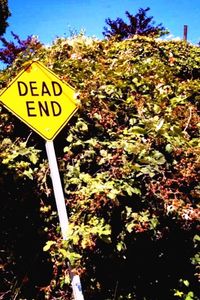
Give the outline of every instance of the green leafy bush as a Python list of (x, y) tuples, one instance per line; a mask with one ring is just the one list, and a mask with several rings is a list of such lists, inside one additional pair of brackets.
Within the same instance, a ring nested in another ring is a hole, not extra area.
[[(26, 169), (20, 160), (24, 178), (34, 178), (33, 187), (37, 179), (37, 194), (44, 231), (49, 239), (43, 249), (51, 256), (52, 272), (45, 287), (39, 289), (47, 299), (66, 299), (70, 294), (68, 261), (70, 261), (74, 272), (80, 274), (84, 293), (86, 299), (135, 299), (139, 300), (198, 299), (199, 256), (198, 252), (199, 200), (200, 191), (199, 178), (199, 129), (200, 125), (199, 110), (200, 88), (199, 74), (200, 60), (200, 48), (181, 41), (164, 41), (146, 37), (137, 37), (119, 42), (113, 40), (101, 41), (80, 35), (69, 39), (59, 38), (48, 48), (41, 48), (36, 51), (35, 56), (76, 89), (79, 103), (79, 110), (55, 140), (56, 151), (59, 157), (59, 167), (63, 182), (70, 222), (69, 236), (67, 241), (61, 241), (55, 206), (53, 200), (47, 165), (42, 152), (37, 163), (38, 149), (44, 149), (40, 139), (34, 135), (28, 140), (23, 154), (26, 158)], [(4, 128), (1, 134), (1, 162), (7, 160), (7, 169), (2, 174), (3, 179), (10, 172), (25, 145), (23, 140), (17, 149), (17, 156), (13, 158), (12, 147), (5, 150), (3, 146), (8, 141), (18, 137), (24, 138), (24, 132), (14, 130), (21, 127), (5, 112), (1, 117)], [(12, 65), (1, 74), (2, 87), (19, 71), (19, 64), (27, 59), (21, 52)], [(6, 123), (11, 125), (10, 131), (6, 133)], [(25, 172), (35, 163), (30, 174)]]

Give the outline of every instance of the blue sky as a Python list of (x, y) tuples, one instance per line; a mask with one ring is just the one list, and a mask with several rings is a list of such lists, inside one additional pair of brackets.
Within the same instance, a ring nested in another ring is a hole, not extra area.
[(10, 25), (7, 29), (5, 36), (8, 40), (11, 39), (10, 35), (10, 31), (12, 31), (24, 39), (29, 35), (36, 35), (42, 43), (51, 44), (57, 36), (69, 36), (70, 30), (79, 32), (81, 29), (85, 30), (85, 34), (89, 36), (94, 36), (98, 38), (102, 38), (102, 32), (105, 25), (105, 19), (109, 17), (112, 19), (119, 17), (126, 19), (125, 14), (126, 9), (133, 14), (137, 12), (139, 8), (143, 8), (150, 7), (149, 16), (153, 16), (156, 24), (162, 23), (171, 33), (173, 37), (183, 37), (183, 29), (184, 25), (188, 25), (188, 41), (197, 44), (200, 40), (200, 0), (142, 0), (66, 0), (8, 0), (10, 10), (12, 15), (8, 20)]

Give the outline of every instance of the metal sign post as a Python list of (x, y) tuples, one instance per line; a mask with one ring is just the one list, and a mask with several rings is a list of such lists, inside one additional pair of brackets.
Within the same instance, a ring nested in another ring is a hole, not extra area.
[[(0, 98), (3, 105), (33, 130), (42, 136), (46, 141), (46, 149), (51, 175), (53, 187), (58, 213), (62, 236), (65, 241), (67, 239), (68, 227), (69, 223), (67, 213), (63, 191), (58, 168), (53, 141), (56, 136), (67, 123), (70, 118), (71, 118), (78, 108), (75, 102), (75, 92), (73, 88), (66, 83), (62, 82), (51, 70), (47, 69), (44, 65), (37, 61), (32, 61), (13, 79), (0, 95)], [(76, 300), (84, 300), (81, 287), (80, 279), (78, 275), (73, 275), (70, 269), (71, 280), (74, 298)]]
[[(53, 187), (56, 203), (59, 218), (62, 236), (65, 241), (67, 239), (68, 227), (69, 223), (68, 218), (65, 202), (62, 186), (59, 172), (56, 158), (54, 146), (53, 141), (46, 141), (45, 145), (51, 174), (51, 176)], [(80, 279), (78, 275), (73, 275), (71, 272), (71, 279), (74, 298), (76, 300), (84, 300), (83, 294), (82, 291)]]

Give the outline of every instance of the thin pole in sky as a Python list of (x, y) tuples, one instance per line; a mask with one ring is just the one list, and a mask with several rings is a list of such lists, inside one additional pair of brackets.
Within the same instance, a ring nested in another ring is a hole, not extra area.
[(183, 36), (184, 41), (187, 41), (188, 27), (187, 25), (184, 25)]

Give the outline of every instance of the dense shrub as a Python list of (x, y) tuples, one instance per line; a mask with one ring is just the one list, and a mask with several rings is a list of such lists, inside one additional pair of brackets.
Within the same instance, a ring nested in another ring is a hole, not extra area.
[[(7, 279), (1, 292), (10, 296), (16, 288), (21, 298), (46, 297), (46, 299), (65, 299), (70, 297), (69, 273), (67, 261), (70, 260), (74, 272), (80, 273), (85, 299), (135, 299), (140, 300), (198, 299), (199, 255), (198, 251), (199, 201), (200, 192), (199, 177), (199, 150), (200, 48), (181, 41), (163, 41), (145, 37), (137, 37), (119, 42), (113, 40), (101, 41), (85, 37), (81, 35), (70, 39), (59, 38), (48, 48), (41, 47), (34, 54), (34, 58), (40, 60), (76, 89), (80, 109), (55, 140), (56, 147), (70, 221), (70, 229), (68, 241), (63, 242), (60, 237), (56, 213), (42, 140), (34, 134), (29, 137), (29, 130), (2, 109), (1, 118), (1, 186), (4, 203), (9, 194), (10, 202), (21, 203), (25, 209), (28, 195), (23, 187), (19, 197), (4, 184), (8, 178), (33, 191), (37, 204), (31, 217), (39, 232), (36, 238), (41, 260), (47, 264), (48, 276), (39, 282), (35, 279), (31, 283), (19, 279), (19, 257), (15, 245), (20, 243), (20, 229), (12, 242), (13, 234), (4, 227), (10, 244), (4, 237), (3, 251), (7, 251), (6, 257), (2, 256), (2, 275), (15, 276), (16, 282)], [(1, 82), (4, 87), (18, 72), (21, 64), (29, 59), (20, 52), (12, 65), (1, 73)], [(41, 254), (41, 246), (45, 239), (47, 256)], [(2, 219), (9, 217), (4, 212)], [(25, 211), (24, 216), (31, 216)], [(39, 218), (39, 202), (41, 218)], [(31, 196), (29, 202), (34, 201)], [(31, 268), (29, 261), (27, 268)], [(37, 149), (42, 149), (41, 154)]]

